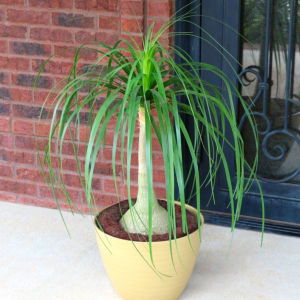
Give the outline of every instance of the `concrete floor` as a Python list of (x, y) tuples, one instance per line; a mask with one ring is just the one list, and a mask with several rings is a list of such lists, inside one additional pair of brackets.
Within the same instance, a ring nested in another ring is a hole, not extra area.
[[(90, 215), (85, 218), (77, 214), (73, 217), (71, 213), (64, 212), (64, 216), (72, 238), (69, 238), (58, 211), (49, 209), (10, 203), (0, 202), (0, 300), (64, 300), (69, 299), (76, 300), (95, 299), (116, 300), (120, 298), (116, 293), (107, 277), (97, 248), (94, 230)], [(241, 230), (235, 230), (233, 243), (229, 258), (226, 260), (231, 234), (228, 228), (209, 225), (205, 225), (203, 233), (203, 241), (194, 271), (186, 289), (181, 296), (180, 300), (202, 299), (207, 300), (286, 300), (300, 300), (300, 239), (270, 234), (265, 234), (263, 248), (260, 247), (260, 233)]]

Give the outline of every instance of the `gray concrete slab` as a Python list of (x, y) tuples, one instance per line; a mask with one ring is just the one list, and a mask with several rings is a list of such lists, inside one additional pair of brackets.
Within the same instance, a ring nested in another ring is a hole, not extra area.
[[(58, 212), (50, 209), (3, 202), (0, 202), (0, 300), (62, 300), (69, 299), (76, 300), (95, 299), (116, 300), (121, 298), (116, 294), (106, 274), (97, 247), (91, 217), (87, 215), (84, 219), (79, 213), (74, 216), (68, 212), (63, 213), (70, 232), (70, 239)], [(203, 233), (203, 241), (193, 274), (180, 300), (228, 300), (295, 300), (300, 299), (300, 239), (270, 234), (265, 234), (263, 248), (260, 247), (260, 233), (241, 230), (235, 230), (232, 248), (228, 259), (226, 260), (231, 234), (228, 228), (209, 225), (205, 225)]]

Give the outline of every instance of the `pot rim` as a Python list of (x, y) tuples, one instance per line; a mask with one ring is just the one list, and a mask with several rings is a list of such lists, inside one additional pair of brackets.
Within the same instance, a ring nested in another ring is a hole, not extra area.
[[(106, 236), (108, 236), (113, 239), (120, 240), (122, 240), (125, 244), (125, 242), (132, 243), (140, 243), (149, 244), (149, 242), (135, 241), (130, 240), (126, 240), (112, 236), (102, 231), (98, 226), (96, 222), (96, 217), (97, 219), (98, 215), (111, 206), (115, 205), (117, 203), (114, 203), (101, 209), (96, 215), (93, 222), (96, 230), (100, 232)], [(198, 230), (196, 230), (190, 234), (179, 238), (176, 238), (176, 241), (184, 238), (188, 238), (188, 237), (193, 235), (196, 234), (198, 235), (199, 228), (196, 229)], [(204, 218), (201, 212), (200, 214), (200, 217), (201, 221), (200, 226), (201, 230), (204, 224)], [(168, 243), (170, 242), (170, 240), (166, 240), (168, 241), (152, 241), (152, 243)], [(186, 206), (197, 212), (196, 208), (186, 203), (185, 202), (185, 206)], [(180, 205), (181, 203), (178, 201), (174, 201), (176, 205)], [(159, 200), (168, 201), (165, 199), (157, 199)], [(122, 201), (125, 201), (129, 199), (126, 199)], [(174, 239), (171, 239), (172, 242)]]

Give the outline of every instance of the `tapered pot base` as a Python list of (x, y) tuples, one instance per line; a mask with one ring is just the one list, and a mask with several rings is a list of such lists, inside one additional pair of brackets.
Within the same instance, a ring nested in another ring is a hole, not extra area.
[[(192, 273), (200, 246), (199, 229), (187, 236), (177, 239), (177, 253), (175, 241), (171, 240), (173, 258), (175, 269), (174, 268), (170, 252), (170, 241), (152, 242), (154, 268), (151, 262), (148, 243), (144, 242), (133, 242), (126, 240), (116, 238), (103, 233), (98, 227), (95, 221), (95, 227), (98, 246), (106, 271), (114, 287), (123, 300), (177, 300), (183, 291)], [(198, 210), (186, 204), (186, 209), (196, 216)], [(203, 226), (204, 220), (201, 214), (201, 232)], [(103, 210), (98, 213), (101, 214)]]

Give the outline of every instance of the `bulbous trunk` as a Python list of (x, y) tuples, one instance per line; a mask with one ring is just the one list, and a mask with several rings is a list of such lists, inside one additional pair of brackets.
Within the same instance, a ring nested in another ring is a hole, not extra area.
[[(145, 121), (145, 113), (144, 109), (140, 107), (139, 112), (139, 121), (140, 125), (139, 138), (138, 163), (139, 163), (138, 170), (138, 192), (136, 204), (133, 207), (132, 211), (128, 210), (124, 215), (120, 221), (120, 224), (131, 233), (137, 233), (147, 235), (149, 227), (149, 207), (148, 184), (147, 174), (146, 155), (146, 144)], [(168, 232), (168, 214), (166, 210), (158, 204), (154, 189), (153, 190), (152, 194), (153, 196), (152, 203), (153, 203), (152, 226), (152, 230), (153, 234), (164, 234)]]

